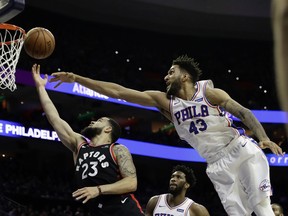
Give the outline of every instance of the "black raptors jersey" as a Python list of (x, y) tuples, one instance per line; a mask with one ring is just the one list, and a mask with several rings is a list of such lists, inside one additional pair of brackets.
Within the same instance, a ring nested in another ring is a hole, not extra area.
[(84, 187), (100, 185), (113, 183), (117, 181), (121, 178), (115, 156), (113, 153), (112, 148), (115, 144), (107, 144), (95, 147), (92, 146), (87, 143), (83, 143), (79, 148), (75, 169), (76, 181), (78, 187)]
[[(114, 183), (118, 181), (122, 178), (118, 166), (116, 157), (113, 151), (113, 146), (119, 144), (106, 144), (94, 147), (90, 145), (86, 142), (85, 142), (79, 146), (75, 169), (75, 175), (76, 185), (77, 189), (87, 187), (108, 184)], [(95, 215), (105, 215), (110, 216), (115, 215), (129, 215), (133, 216), (143, 215), (141, 208), (138, 202), (132, 194), (126, 194), (122, 195), (101, 195), (88, 201), (85, 205), (89, 210), (90, 214)]]

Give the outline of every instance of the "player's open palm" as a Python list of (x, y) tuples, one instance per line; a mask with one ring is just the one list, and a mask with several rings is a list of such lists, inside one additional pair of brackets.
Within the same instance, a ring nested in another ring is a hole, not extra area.
[(51, 82), (59, 82), (53, 87), (56, 88), (61, 84), (64, 82), (69, 83), (75, 82), (75, 74), (66, 72), (56, 72), (51, 74), (52, 78), (48, 81)]
[(282, 148), (280, 146), (273, 142), (269, 140), (264, 140), (266, 141), (260, 141), (259, 144), (260, 148), (263, 149), (269, 148), (273, 153), (277, 155), (282, 155), (282, 156), (286, 153), (284, 152), (283, 154)]
[(40, 75), (40, 65), (34, 64), (32, 67), (32, 74), (35, 84), (37, 87), (41, 86), (45, 86), (47, 82), (48, 78), (48, 77), (47, 73), (43, 79)]

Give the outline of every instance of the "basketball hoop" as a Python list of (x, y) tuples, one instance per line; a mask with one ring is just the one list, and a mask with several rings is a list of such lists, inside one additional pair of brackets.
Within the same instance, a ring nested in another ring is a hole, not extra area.
[(13, 92), (17, 87), (15, 83), (15, 79), (16, 65), (17, 65), (21, 50), (24, 43), (25, 33), (25, 31), (21, 28), (17, 26), (5, 23), (0, 23), (0, 88), (3, 89), (9, 88)]

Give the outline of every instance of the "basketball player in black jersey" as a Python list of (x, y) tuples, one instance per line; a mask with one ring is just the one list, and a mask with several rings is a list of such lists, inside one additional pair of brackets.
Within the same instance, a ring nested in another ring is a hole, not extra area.
[(32, 73), (42, 106), (49, 122), (57, 133), (58, 137), (64, 145), (72, 151), (75, 165), (76, 181), (78, 188), (72, 195), (75, 199), (80, 201), (88, 207), (90, 215), (105, 216), (143, 216), (142, 210), (138, 202), (131, 193), (137, 189), (137, 181), (136, 170), (129, 150), (121, 144), (115, 143), (121, 134), (121, 129), (117, 122), (107, 117), (103, 117), (93, 122), (79, 133), (74, 132), (70, 126), (60, 117), (57, 110), (49, 97), (45, 87), (48, 76), (41, 78), (40, 73), (40, 66), (35, 64), (32, 68)]

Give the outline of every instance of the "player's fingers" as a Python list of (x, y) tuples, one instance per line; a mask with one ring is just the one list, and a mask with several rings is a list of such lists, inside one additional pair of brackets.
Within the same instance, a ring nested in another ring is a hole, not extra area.
[(86, 191), (86, 189), (84, 188), (80, 188), (82, 189), (79, 189), (73, 192), (72, 195), (74, 196), (78, 196), (85, 193)]
[(72, 195), (74, 197), (79, 197), (85, 195), (85, 191), (81, 189), (77, 189), (79, 190), (73, 192)]
[(278, 157), (278, 151), (276, 146), (275, 145), (271, 145), (270, 148), (272, 152), (273, 153), (277, 155)]
[(275, 145), (274, 146), (274, 152), (277, 156), (282, 155), (283, 157), (283, 153), (282, 150), (279, 146)]
[(284, 156), (284, 154), (281, 147), (277, 146), (278, 153), (282, 156)]
[(55, 88), (56, 88), (64, 82), (61, 81), (57, 83), (54, 87)]
[(82, 193), (80, 192), (84, 190), (81, 189), (79, 189), (75, 191), (71, 194), (76, 195)]
[(37, 74), (38, 72), (37, 68), (37, 64), (34, 64), (32, 68), (32, 72)]
[(77, 196), (74, 198), (77, 200), (79, 200), (84, 198), (87, 197), (85, 194), (81, 194), (83, 195)]
[(53, 72), (51, 75), (51, 76), (56, 77), (61, 77), (59, 76), (64, 75), (67, 73), (65, 72)]
[(88, 195), (85, 200), (84, 199), (82, 203), (84, 204), (87, 203), (90, 199), (90, 197)]
[(57, 76), (50, 78), (49, 82), (55, 82), (60, 80), (61, 79)]
[(78, 190), (77, 190), (73, 192), (72, 195), (74, 197), (75, 197), (81, 194), (82, 193)]

